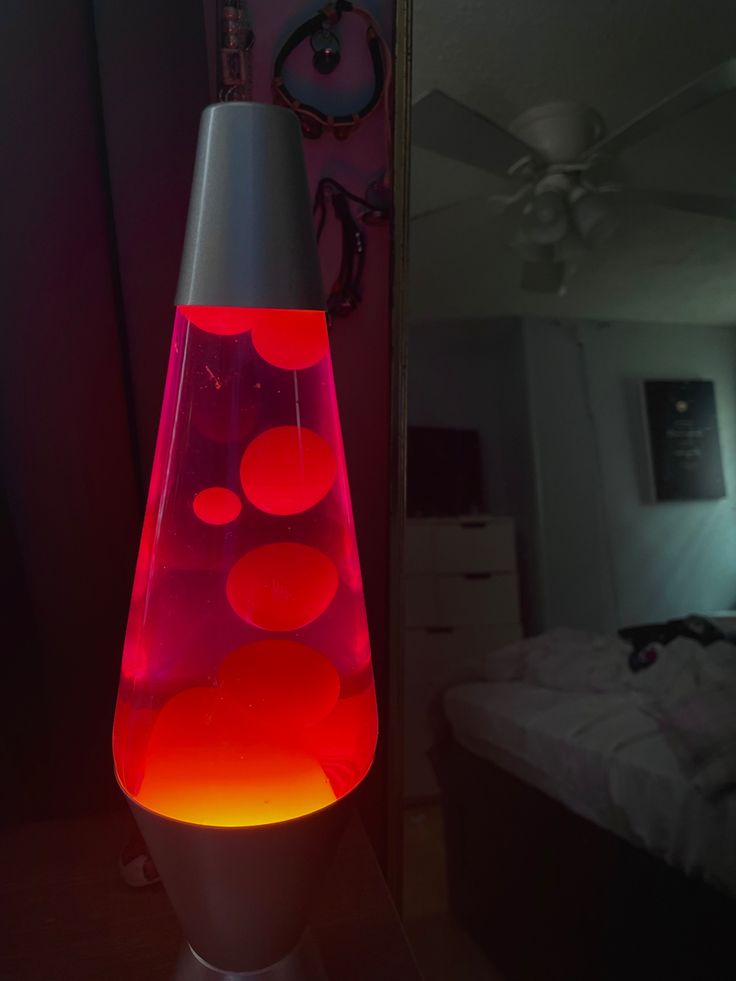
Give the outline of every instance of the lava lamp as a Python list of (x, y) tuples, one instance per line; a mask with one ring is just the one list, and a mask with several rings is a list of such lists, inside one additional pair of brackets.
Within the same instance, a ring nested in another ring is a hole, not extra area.
[(225, 103), (207, 107), (202, 117), (165, 392), (128, 622), (113, 733), (116, 776), (132, 808), (189, 943), (178, 977), (238, 977), (288, 962), (307, 925), (311, 894), (345, 820), (348, 797), (371, 766), (377, 734), (376, 707), (365, 609), (299, 126), (289, 110), (251, 103)]

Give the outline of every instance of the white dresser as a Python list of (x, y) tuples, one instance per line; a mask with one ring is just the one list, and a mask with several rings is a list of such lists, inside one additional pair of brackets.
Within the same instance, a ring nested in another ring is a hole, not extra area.
[(517, 571), (513, 520), (505, 517), (477, 515), (465, 517), (408, 519), (405, 553), (406, 605), (404, 660), (404, 796), (411, 801), (436, 796), (438, 788), (427, 754), (441, 728), (441, 694), (448, 686), (479, 676), (479, 664), (485, 654), (521, 637)]

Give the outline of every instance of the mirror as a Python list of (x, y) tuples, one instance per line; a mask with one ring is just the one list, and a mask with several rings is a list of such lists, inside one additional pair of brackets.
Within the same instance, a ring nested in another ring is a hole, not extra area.
[(427, 979), (606, 979), (682, 976), (722, 977), (726, 923), (736, 907), (736, 301), (732, 283), (736, 238), (736, 68), (730, 45), (736, 14), (723, 5), (707, 22), (684, 1), (668, 7), (667, 20), (642, 7), (617, 20), (606, 3), (550, 13), (538, 0), (521, 8), (491, 4), (448, 17), (442, 4), (422, 4), (414, 12), (407, 521), (405, 544), (404, 703), (404, 910), (407, 930)]

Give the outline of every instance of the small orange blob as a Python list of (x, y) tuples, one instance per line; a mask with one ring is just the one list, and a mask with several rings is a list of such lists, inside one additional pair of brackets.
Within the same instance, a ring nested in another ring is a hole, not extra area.
[(196, 494), (193, 501), (193, 510), (197, 517), (204, 522), (213, 525), (221, 525), (229, 523), (237, 518), (241, 510), (241, 502), (238, 496), (232, 491), (224, 487), (214, 486), (205, 489)]
[(318, 618), (330, 604), (337, 590), (338, 578), (336, 567), (330, 558), (317, 549), (302, 544), (282, 542), (258, 547), (245, 554), (232, 568), (227, 580), (227, 596), (233, 610), (243, 619), (255, 626), (271, 631), (288, 631), (298, 629)]
[(241, 460), (240, 477), (245, 495), (252, 504), (266, 513), (282, 515), (296, 514), (305, 511), (323, 499), (334, 483), (337, 472), (337, 463), (331, 447), (320, 435), (305, 427), (281, 426), (264, 431), (248, 445)]
[[(329, 347), (325, 315), (323, 311), (289, 310), (258, 311), (259, 317), (253, 323), (252, 341), (257, 352), (265, 360), (276, 367), (291, 370), (297, 370), (310, 367), (318, 362), (327, 354)], [(272, 316), (265, 316), (268, 312)]]
[(338, 672), (330, 661), (317, 650), (302, 643), (286, 639), (269, 639), (239, 646), (226, 657), (218, 672), (221, 687), (230, 698), (236, 699), (243, 712), (245, 723), (258, 735), (292, 732), (319, 722), (331, 712), (339, 698), (340, 682)]

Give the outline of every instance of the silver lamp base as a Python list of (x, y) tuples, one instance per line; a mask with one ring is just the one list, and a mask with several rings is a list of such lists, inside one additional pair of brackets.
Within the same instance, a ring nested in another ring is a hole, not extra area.
[[(129, 803), (192, 952), (184, 960), (183, 970), (192, 959), (191, 973), (176, 974), (176, 981), (207, 981), (254, 978), (260, 981), (312, 981), (313, 977), (322, 981), (323, 975), (306, 973), (310, 960), (304, 938), (316, 890), (347, 822), (352, 804), (349, 794), (329, 806), (299, 818), (263, 826), (214, 827), (192, 824), (154, 813), (129, 798)], [(300, 965), (301, 973), (295, 973), (289, 962)], [(288, 973), (273, 973), (277, 968)]]
[(223, 971), (208, 964), (187, 944), (181, 951), (173, 981), (329, 981), (326, 974), (318, 951), (311, 935), (307, 932), (295, 949), (275, 964), (261, 970), (249, 972), (239, 972)]

